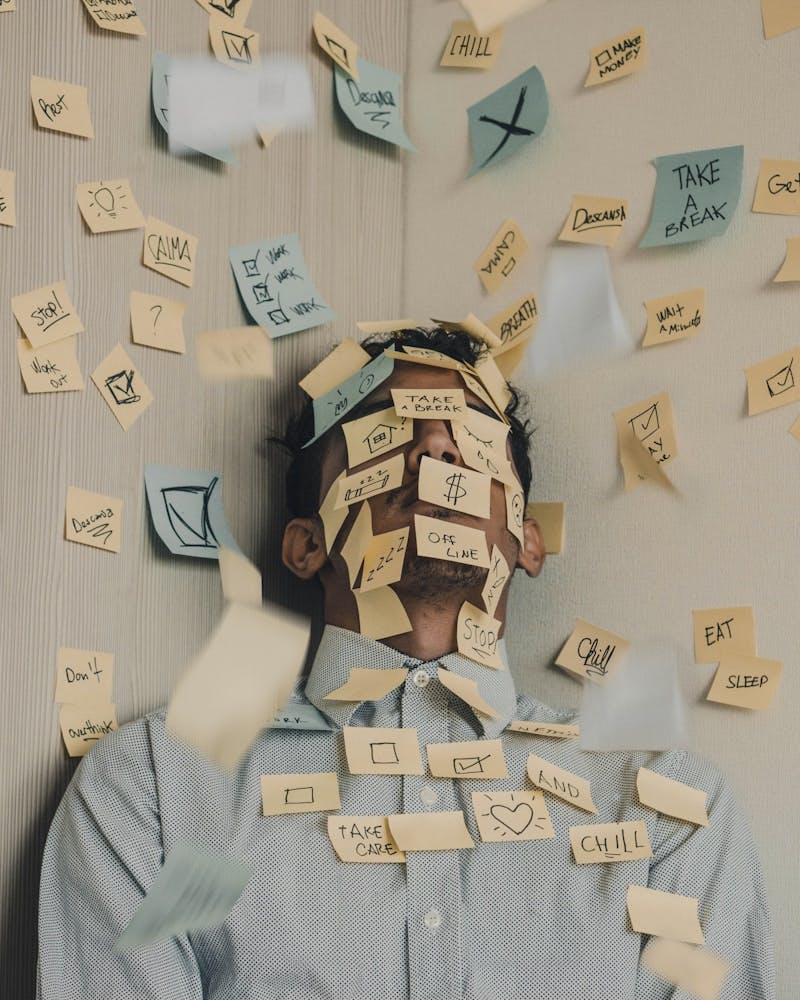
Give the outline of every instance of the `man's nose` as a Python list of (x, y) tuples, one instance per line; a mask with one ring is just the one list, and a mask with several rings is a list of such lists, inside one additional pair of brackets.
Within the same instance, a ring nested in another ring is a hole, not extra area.
[(451, 464), (463, 464), (459, 450), (453, 438), (449, 422), (435, 419), (415, 420), (415, 431), (413, 445), (407, 454), (406, 463), (408, 470), (418, 476), (420, 469), (420, 463), (423, 456), (427, 456), (433, 459)]

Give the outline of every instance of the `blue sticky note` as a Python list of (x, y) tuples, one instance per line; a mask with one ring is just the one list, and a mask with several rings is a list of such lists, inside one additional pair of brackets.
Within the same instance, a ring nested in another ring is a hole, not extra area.
[(657, 173), (654, 200), (650, 223), (639, 245), (645, 247), (691, 242), (718, 236), (726, 231), (739, 200), (743, 168), (743, 145), (658, 157), (654, 161)]
[[(164, 131), (169, 135), (168, 114), (168, 92), (170, 56), (157, 50), (153, 52), (151, 89), (152, 103), (155, 116)], [(188, 147), (183, 147), (185, 152), (195, 151), (230, 164), (237, 164), (236, 154), (228, 147), (214, 150), (206, 149), (200, 149), (192, 150)]]
[(394, 359), (386, 354), (382, 353), (373, 358), (370, 362), (339, 385), (324, 395), (314, 399), (313, 404), (315, 436), (303, 446), (309, 446), (340, 420), (366, 396), (381, 384), (393, 373)]
[(542, 133), (548, 118), (549, 106), (547, 91), (542, 75), (536, 66), (532, 66), (514, 79), (467, 109), (473, 158), (470, 177), (486, 166), (506, 159)]
[(271, 724), (271, 728), (328, 731), (333, 729), (332, 725), (328, 722), (324, 715), (312, 705), (305, 703), (289, 702), (274, 717)]
[(322, 299), (310, 278), (297, 233), (272, 240), (265, 240), (233, 248), (229, 252), (229, 258), (239, 292), (249, 315), (274, 339), (335, 320), (335, 313)]
[(152, 523), (157, 533), (172, 554), (218, 560), (219, 545), (223, 545), (241, 552), (227, 525), (222, 500), (222, 475), (217, 473), (150, 464), (145, 466), (145, 486)]
[(359, 81), (354, 80), (334, 62), (335, 93), (340, 108), (355, 127), (361, 131), (412, 151), (415, 149), (404, 129), (401, 112), (402, 79), (400, 75), (358, 57), (357, 62)]

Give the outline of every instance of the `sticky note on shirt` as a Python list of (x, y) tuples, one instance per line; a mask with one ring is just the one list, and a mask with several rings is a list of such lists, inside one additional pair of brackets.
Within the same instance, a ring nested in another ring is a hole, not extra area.
[(793, 216), (800, 215), (800, 161), (786, 160), (768, 160), (760, 160), (759, 174), (752, 208), (752, 212)]
[(480, 530), (422, 515), (415, 515), (414, 519), (417, 554), (427, 558), (435, 558), (489, 568), (490, 562), (485, 533)]
[(390, 389), (395, 411), (400, 416), (405, 416), (417, 419), (463, 420), (467, 409), (463, 389), (435, 390), (423, 389)]
[(487, 614), (493, 616), (496, 610), (505, 587), (512, 574), (503, 553), (495, 544), (491, 554), (489, 571), (481, 595)]
[(177, 353), (185, 353), (185, 342), (183, 328), (183, 320), (186, 304), (160, 296), (131, 291), (130, 298), (131, 332), (133, 342), (146, 346)]
[[(648, 478), (656, 478), (655, 472), (641, 459), (649, 456), (653, 466), (661, 468), (678, 455), (672, 404), (668, 393), (662, 392), (614, 412), (617, 431), (620, 462), (623, 468), (626, 490), (630, 491)], [(646, 454), (640, 456), (643, 448)]]
[(76, 341), (74, 336), (39, 348), (33, 348), (25, 338), (17, 339), (17, 352), (20, 369), (27, 393), (57, 392), (83, 390), (84, 382), (76, 354)]
[(721, 655), (719, 666), (707, 695), (708, 700), (754, 710), (763, 710), (769, 707), (775, 695), (782, 673), (782, 661), (730, 652)]
[(611, 247), (615, 246), (621, 234), (627, 216), (628, 200), (588, 195), (574, 195), (569, 212), (558, 238), (563, 241), (600, 245)]
[(438, 678), (444, 686), (481, 715), (491, 718), (500, 718), (499, 713), (482, 697), (476, 681), (439, 667), (437, 671)]
[(358, 68), (358, 46), (345, 32), (318, 10), (313, 17), (312, 24), (315, 36), (320, 48), (330, 56), (338, 66), (357, 81), (359, 77)]
[(437, 506), (485, 519), (489, 517), (490, 505), (491, 478), (481, 472), (434, 459), (425, 454), (421, 460), (418, 481), (418, 495), (420, 500), (432, 503)]
[(71, 704), (62, 704), (59, 713), (59, 721), (65, 746), (70, 757), (82, 757), (104, 736), (118, 728), (115, 705), (97, 702), (91, 700), (85, 703)]
[(55, 703), (66, 703), (83, 706), (89, 704), (110, 705), (112, 697), (114, 662), (113, 653), (64, 647), (60, 647), (57, 652), (56, 665), (56, 683), (54, 699)]
[(633, 861), (653, 856), (645, 821), (630, 821), (618, 823), (606, 823), (571, 826), (569, 832), (573, 856), (576, 864), (583, 864)]
[(36, 76), (31, 76), (31, 98), (36, 119), (39, 127), (93, 139), (94, 133), (88, 101), (88, 89), (83, 86)]
[(92, 373), (91, 377), (98, 390), (117, 420), (126, 432), (131, 427), (153, 401), (153, 397), (136, 366), (119, 343)]
[(756, 415), (800, 400), (800, 347), (796, 347), (751, 366), (746, 369), (748, 404), (748, 415)]
[(529, 247), (528, 243), (518, 226), (513, 220), (507, 219), (500, 227), (475, 263), (475, 269), (486, 291), (491, 294), (501, 288), (513, 276), (518, 264), (527, 254)]
[(540, 134), (546, 125), (549, 111), (548, 95), (542, 75), (536, 66), (532, 66), (509, 82), (469, 107), (467, 111), (472, 151), (472, 164), (469, 175), (473, 175), (490, 164), (497, 164), (516, 153)]
[(336, 63), (334, 67), (335, 96), (339, 107), (347, 118), (359, 131), (412, 151), (414, 147), (406, 133), (401, 112), (403, 84), (401, 75), (369, 62), (362, 57), (356, 57), (357, 79)]
[(143, 228), (146, 223), (134, 196), (128, 179), (117, 179), (107, 181), (101, 180), (76, 185), (76, 196), (79, 209), (89, 229), (94, 234)]
[(698, 288), (649, 300), (644, 303), (647, 313), (647, 324), (644, 338), (641, 347), (649, 347), (682, 339), (700, 331), (705, 312), (705, 289)]
[(647, 43), (644, 28), (636, 28), (599, 45), (591, 50), (589, 71), (584, 86), (589, 87), (631, 75), (645, 66), (647, 61)]
[(197, 238), (161, 220), (148, 216), (145, 222), (145, 229), (142, 256), (143, 265), (159, 273), (188, 287), (193, 285), (197, 253)]
[(323, 396), (354, 375), (371, 360), (370, 355), (352, 338), (345, 338), (317, 365), (297, 384), (313, 399)]
[(620, 636), (581, 619), (577, 619), (575, 628), (556, 658), (556, 664), (580, 677), (599, 683), (607, 682), (625, 656), (630, 646), (630, 642)]
[(267, 379), (273, 377), (273, 351), (272, 342), (260, 327), (247, 326), (221, 330), (203, 331), (197, 334), (195, 338), (197, 364), (200, 375), (207, 380), (224, 381), (250, 379)]
[(405, 682), (408, 672), (405, 667), (383, 669), (351, 668), (347, 682), (325, 696), (325, 700), (349, 702), (379, 701), (392, 691), (396, 689)]
[(0, 170), (0, 225), (12, 226), (16, 225), (15, 180), (15, 175), (14, 171), (6, 170)]
[(354, 420), (343, 422), (342, 427), (346, 442), (348, 458), (348, 466), (352, 468), (378, 457), (412, 440), (414, 432), (413, 421), (410, 417), (398, 416), (393, 407), (385, 409)]
[(466, 826), (463, 810), (456, 811), (389, 815), (387, 818), (390, 831), (399, 848), (404, 851), (429, 850), (444, 850), (470, 848), (475, 846)]
[(484, 33), (478, 32), (470, 20), (454, 20), (439, 65), (445, 67), (487, 69), (493, 66), (500, 49), (503, 35), (502, 25), (489, 32)]
[(704, 949), (700, 949), (683, 942), (673, 941), (663, 938), (652, 938), (641, 955), (641, 962), (657, 976), (685, 991), (698, 1000), (719, 1000), (730, 966), (728, 961)]
[(503, 670), (505, 666), (500, 656), (498, 647), (499, 633), (502, 623), (468, 602), (464, 602), (460, 610), (457, 623), (457, 637), (458, 651), (468, 658), (494, 669)]
[(426, 748), (429, 771), (435, 777), (483, 780), (508, 777), (508, 774), (501, 741), (497, 739), (428, 744)]
[(233, 26), (224, 14), (216, 14), (209, 17), (208, 28), (210, 45), (216, 59), (223, 64), (234, 69), (248, 69), (259, 60), (260, 34), (247, 28), (240, 22)]
[(100, 28), (122, 33), (140, 36), (146, 34), (145, 28), (138, 16), (134, 0), (83, 0), (84, 7), (96, 25)]
[(338, 779), (336, 772), (320, 773), (278, 774), (261, 775), (262, 805), (263, 816), (270, 816), (332, 810), (338, 810), (340, 806)]
[(84, 328), (68, 292), (65, 282), (61, 281), (43, 286), (34, 290), (11, 298), (11, 306), (15, 317), (27, 339), (33, 347), (38, 348), (83, 332)]
[(66, 507), (65, 538), (67, 540), (118, 553), (121, 546), (121, 521), (123, 501), (116, 498), (94, 493), (73, 487), (69, 487), (67, 492)]
[(532, 783), (538, 787), (588, 812), (597, 813), (597, 809), (592, 800), (589, 781), (531, 753), (527, 761), (527, 773)]
[(417, 730), (412, 728), (400, 728), (344, 726), (343, 734), (348, 767), (351, 774), (373, 774), (378, 775), (411, 774), (420, 775), (424, 773), (417, 735)]
[(627, 907), (632, 929), (637, 932), (689, 943), (701, 944), (705, 941), (698, 919), (697, 898), (657, 890), (638, 885), (629, 885), (627, 892)]
[(363, 562), (363, 571), (359, 589), (361, 593), (397, 582), (401, 579), (410, 528), (407, 527), (373, 536), (365, 552)]
[(721, 656), (728, 652), (737, 652), (752, 655), (756, 654), (755, 620), (752, 606), (733, 607), (697, 610), (693, 610), (695, 662), (700, 663), (718, 662)]
[(548, 723), (525, 720), (514, 720), (508, 724), (507, 729), (510, 731), (551, 738), (566, 739), (577, 738), (580, 734), (580, 726), (571, 724)]
[(405, 465), (405, 455), (401, 453), (376, 463), (358, 472), (344, 478), (339, 482), (336, 508), (347, 507), (387, 491), (401, 487)]
[(644, 767), (640, 767), (637, 772), (637, 789), (639, 800), (642, 804), (663, 814), (703, 826), (709, 825), (706, 807), (707, 793), (703, 791)]
[(472, 792), (472, 806), (482, 842), (495, 843), (550, 839), (556, 836), (542, 792), (527, 790)]
[(354, 591), (359, 617), (359, 632), (372, 639), (381, 639), (405, 633), (412, 630), (412, 625), (402, 603), (390, 585), (365, 592)]
[(343, 862), (356, 863), (401, 863), (406, 861), (406, 855), (400, 849), (392, 836), (386, 816), (366, 816), (338, 815), (328, 817), (327, 826), (329, 839), (339, 860)]
[(536, 520), (540, 529), (546, 554), (559, 554), (563, 550), (565, 527), (565, 502), (533, 502), (526, 505), (525, 518)]

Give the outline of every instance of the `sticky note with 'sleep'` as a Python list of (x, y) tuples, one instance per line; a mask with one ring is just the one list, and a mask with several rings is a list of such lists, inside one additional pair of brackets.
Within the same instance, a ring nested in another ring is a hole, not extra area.
[(726, 653), (720, 659), (720, 663), (706, 698), (713, 701), (749, 709), (762, 710), (768, 708), (774, 698), (782, 673), (782, 662), (765, 658), (736, 653)]

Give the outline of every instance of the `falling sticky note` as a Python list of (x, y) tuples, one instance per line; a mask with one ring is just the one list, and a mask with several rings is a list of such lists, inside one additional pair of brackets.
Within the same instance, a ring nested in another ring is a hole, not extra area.
[(559, 554), (563, 550), (565, 527), (565, 502), (533, 502), (526, 505), (525, 518), (535, 520), (539, 526), (546, 554)]
[(546, 723), (527, 720), (514, 720), (508, 724), (507, 729), (510, 731), (551, 738), (564, 739), (575, 738), (580, 735), (580, 729), (578, 725), (556, 723)]
[(800, 161), (786, 160), (761, 160), (752, 209), (752, 212), (793, 216), (800, 215)]
[(502, 623), (469, 602), (464, 602), (459, 612), (457, 623), (457, 641), (458, 651), (466, 657), (491, 668), (499, 670), (506, 669), (498, 648), (499, 633)]
[(185, 353), (185, 342), (183, 328), (183, 318), (186, 308), (184, 303), (163, 297), (132, 291), (130, 297), (131, 336), (133, 341), (141, 345), (178, 353)]
[(647, 324), (644, 338), (641, 344), (642, 348), (668, 343), (688, 337), (700, 330), (705, 314), (705, 291), (701, 287), (691, 290), (648, 300), (644, 303), (647, 313)]
[(262, 804), (262, 815), (269, 816), (335, 810), (341, 807), (337, 773), (333, 772), (316, 773), (273, 774), (261, 776)]
[(586, 811), (597, 814), (597, 810), (592, 800), (589, 781), (554, 764), (533, 754), (529, 754), (527, 762), (527, 774), (533, 784)]
[(753, 608), (749, 606), (732, 607), (697, 610), (692, 611), (693, 619), (695, 662), (699, 664), (717, 662), (724, 653), (733, 652), (756, 655), (755, 623)]
[(67, 489), (65, 525), (65, 539), (116, 553), (119, 553), (121, 545), (121, 526), (123, 501), (116, 498), (94, 493), (73, 487)]
[(358, 57), (358, 45), (341, 29), (319, 11), (313, 16), (312, 25), (316, 39), (321, 49), (329, 55), (342, 70), (357, 81), (359, 80)]
[(119, 952), (173, 936), (222, 926), (252, 875), (252, 871), (244, 865), (219, 855), (213, 855), (181, 842), (174, 844), (168, 852), (163, 866), (122, 933), (114, 944), (114, 951)]
[(589, 87), (631, 75), (646, 65), (647, 57), (647, 43), (644, 28), (636, 28), (600, 44), (591, 50), (589, 71), (584, 86)]
[(698, 948), (686, 943), (654, 936), (641, 954), (641, 963), (661, 979), (674, 985), (697, 1000), (718, 1000), (731, 966), (727, 960), (704, 949)]
[(761, 0), (763, 26), (765, 39), (769, 39), (800, 27), (800, 8), (795, 0)]
[[(345, 541), (340, 547), (340, 553), (348, 569), (350, 587), (354, 587), (367, 548), (372, 537), (372, 525), (370, 505), (366, 502), (362, 502), (357, 515), (351, 526), (350, 530)], [(343, 509), (346, 513), (350, 508), (344, 507)], [(342, 477), (336, 482), (341, 483)]]
[(781, 267), (773, 279), (773, 282), (800, 281), (800, 237), (786, 238), (786, 253), (784, 261)]
[(16, 225), (15, 180), (15, 175), (14, 171), (6, 170), (0, 170), (0, 225), (12, 226)]
[(447, 389), (435, 390), (421, 388), (419, 389), (392, 389), (391, 394), (395, 410), (398, 415), (412, 417), (416, 419), (463, 420), (466, 414), (466, 405), (463, 389)]
[(354, 590), (359, 619), (359, 631), (367, 637), (378, 640), (412, 631), (412, 624), (399, 598), (389, 585), (364, 593)]
[(503, 35), (502, 25), (491, 31), (483, 33), (477, 30), (470, 20), (457, 20), (453, 22), (450, 34), (445, 45), (439, 65), (445, 67), (488, 69), (493, 66), (501, 46)]
[(223, 545), (237, 552), (239, 548), (228, 527), (222, 502), (222, 477), (219, 473), (152, 464), (146, 464), (144, 470), (146, 491), (151, 520), (155, 531), (172, 554), (217, 559), (219, 546)]
[(76, 190), (78, 206), (85, 221), (92, 233), (101, 233), (143, 228), (145, 224), (144, 218), (131, 190), (130, 182), (127, 178), (78, 184)]
[(347, 682), (325, 696), (325, 700), (351, 702), (374, 701), (380, 701), (388, 694), (405, 682), (408, 672), (405, 667), (383, 669), (351, 668)]
[(800, 400), (800, 362), (796, 362), (800, 352), (799, 346), (746, 368), (748, 403), (748, 415), (756, 415)]
[(95, 703), (110, 705), (112, 696), (114, 663), (113, 653), (64, 647), (60, 647), (57, 652), (56, 673), (55, 702), (82, 706)]
[(543, 793), (530, 790), (472, 792), (472, 806), (482, 842), (493, 843), (553, 839), (555, 835)]
[(61, 705), (59, 713), (59, 722), (64, 743), (70, 757), (83, 757), (102, 737), (117, 729), (116, 706), (110, 703), (99, 703), (90, 699), (87, 703), (66, 703)]
[(424, 773), (416, 728), (396, 728), (357, 726), (343, 726), (343, 736), (348, 768), (351, 774), (409, 774), (420, 775)]
[(246, 20), (254, 0), (196, 0), (200, 7), (211, 16), (221, 15), (232, 24), (241, 24)]
[(707, 793), (644, 767), (639, 767), (637, 774), (637, 789), (639, 800), (642, 804), (661, 813), (703, 826), (708, 826), (708, 818), (706, 808)]
[(528, 10), (541, 5), (545, 0), (461, 0), (462, 5), (470, 16), (472, 23), (481, 31), (488, 31)]
[(362, 579), (359, 589), (361, 593), (397, 582), (401, 579), (410, 528), (407, 527), (373, 536), (364, 554)]
[(489, 571), (481, 595), (488, 615), (494, 616), (501, 597), (511, 574), (508, 563), (500, 549), (494, 544), (491, 555)]
[(653, 856), (646, 825), (643, 820), (616, 823), (606, 823), (571, 826), (569, 832), (573, 856), (576, 863), (581, 864), (633, 861)]
[(467, 828), (462, 810), (444, 812), (416, 813), (391, 815), (387, 817), (390, 831), (399, 848), (404, 851), (461, 849), (475, 846)]
[(314, 437), (303, 446), (306, 447), (315, 441), (343, 418), (367, 396), (385, 381), (392, 374), (394, 367), (394, 360), (387, 352), (383, 352), (340, 384), (323, 395), (314, 399), (313, 405), (314, 419)]
[(344, 477), (339, 483), (339, 490), (335, 508), (353, 505), (368, 498), (400, 487), (402, 483), (405, 467), (405, 455), (401, 453), (380, 461), (352, 475)]
[(611, 632), (578, 618), (574, 630), (560, 651), (555, 661), (558, 665), (582, 678), (601, 683), (607, 682), (625, 656), (630, 646), (629, 641)]
[(197, 238), (167, 223), (152, 217), (146, 218), (142, 255), (143, 265), (188, 287), (193, 285), (197, 251)]
[(337, 815), (328, 817), (327, 823), (328, 835), (338, 859), (343, 862), (358, 863), (401, 863), (406, 861), (406, 854), (399, 849), (391, 834), (386, 816), (367, 816)]
[(421, 460), (418, 481), (418, 493), (419, 499), (447, 509), (482, 518), (489, 518), (491, 479), (488, 475), (472, 469), (460, 467), (423, 455)]
[[(671, 400), (667, 393), (660, 393), (614, 412), (618, 438), (619, 455), (624, 474), (626, 490), (630, 491), (647, 478), (656, 479), (656, 471), (664, 464), (672, 460), (678, 454)], [(652, 468), (642, 465), (640, 453), (645, 460), (649, 456)]]
[[(298, 382), (299, 387), (314, 400), (327, 394), (370, 362), (371, 356), (352, 338), (345, 338), (317, 365), (302, 379)], [(350, 465), (357, 464), (351, 461)]]
[(429, 772), (435, 777), (484, 780), (509, 777), (501, 741), (496, 739), (429, 744), (426, 748)]
[(632, 929), (637, 932), (689, 943), (701, 944), (705, 941), (698, 919), (698, 902), (696, 898), (674, 893), (666, 892), (632, 884), (627, 889), (627, 907)]
[(153, 401), (152, 394), (138, 371), (122, 346), (119, 343), (92, 373), (91, 378), (103, 398), (122, 427), (126, 431), (131, 427)]
[(347, 447), (348, 467), (353, 468), (382, 455), (412, 440), (414, 432), (413, 418), (398, 415), (393, 407), (371, 413), (364, 417), (341, 423)]
[(331, 322), (336, 316), (322, 299), (312, 280), (296, 232), (286, 236), (231, 248), (229, 255), (231, 266), (241, 298), (250, 316), (274, 338), (280, 337)]
[(528, 339), (533, 332), (538, 321), (538, 309), (536, 299), (533, 293), (529, 293), (518, 300), (510, 306), (486, 321), (488, 326), (501, 341), (502, 346), (494, 351), (495, 357), (504, 352), (510, 350)]
[(223, 593), (227, 601), (256, 607), (260, 607), (262, 603), (262, 577), (260, 571), (241, 553), (221, 544), (218, 548), (218, 559)]
[(357, 56), (357, 80), (338, 65), (334, 65), (335, 92), (338, 104), (344, 114), (359, 131), (412, 151), (414, 147), (405, 131), (401, 109), (403, 88), (401, 75), (369, 62), (363, 58)]
[(499, 714), (481, 695), (476, 681), (440, 667), (437, 670), (438, 679), (444, 686), (472, 708), (481, 716), (492, 718), (500, 718)]
[(707, 695), (707, 700), (752, 710), (763, 710), (769, 707), (775, 695), (780, 681), (783, 665), (781, 661), (739, 653), (727, 652), (720, 656), (719, 666)]
[(501, 162), (521, 149), (541, 133), (547, 121), (549, 108), (547, 92), (541, 73), (535, 65), (467, 109), (472, 151), (472, 165), (469, 173), (470, 177), (488, 165)]
[(88, 101), (88, 91), (86, 87), (32, 75), (31, 80), (31, 98), (36, 119), (39, 127), (88, 138), (94, 138), (94, 133)]
[(195, 337), (196, 357), (199, 374), (205, 379), (222, 381), (248, 379), (267, 379), (273, 377), (273, 343), (260, 327), (246, 326), (237, 328), (199, 332)]
[(654, 161), (657, 173), (654, 200), (650, 223), (639, 245), (645, 247), (676, 244), (702, 240), (721, 235), (726, 231), (738, 203), (742, 178), (744, 146), (723, 147), (657, 157)]
[(627, 200), (588, 195), (574, 195), (569, 212), (558, 238), (563, 241), (601, 245), (612, 247), (616, 245), (627, 217)]
[(100, 28), (122, 33), (141, 36), (146, 34), (145, 28), (138, 16), (134, 0), (83, 0), (84, 6), (96, 25)]
[(64, 282), (59, 281), (11, 298), (11, 306), (15, 317), (27, 339), (33, 347), (38, 348), (82, 332), (84, 328)]
[(509, 219), (504, 222), (475, 262), (475, 269), (484, 287), (490, 294), (502, 287), (513, 275), (519, 262), (525, 257), (529, 248), (527, 241), (516, 223)]
[(210, 17), (208, 22), (209, 40), (213, 53), (219, 62), (234, 69), (248, 69), (259, 60), (260, 33), (247, 29), (242, 23), (232, 24), (226, 16), (214, 14)]
[(415, 514), (414, 522), (417, 554), (422, 557), (440, 559), (488, 568), (490, 563), (485, 533), (478, 529), (423, 515)]
[(76, 341), (74, 337), (70, 337), (35, 349), (25, 338), (17, 339), (17, 353), (21, 373), (28, 393), (57, 392), (83, 390), (84, 382), (76, 354)]

